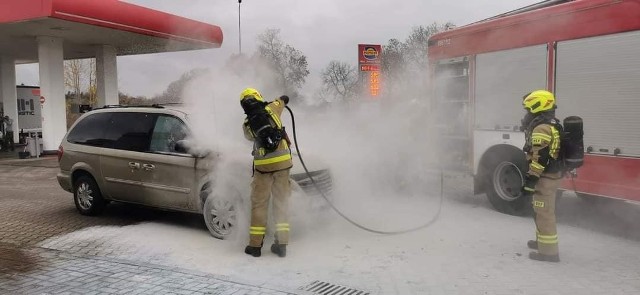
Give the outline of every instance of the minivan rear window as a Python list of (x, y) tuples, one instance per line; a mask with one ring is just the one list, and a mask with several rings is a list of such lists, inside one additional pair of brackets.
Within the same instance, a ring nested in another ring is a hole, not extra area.
[(105, 144), (104, 134), (112, 113), (95, 113), (93, 114), (89, 114), (76, 124), (67, 137), (67, 141), (71, 143), (93, 146), (99, 147), (103, 147)]

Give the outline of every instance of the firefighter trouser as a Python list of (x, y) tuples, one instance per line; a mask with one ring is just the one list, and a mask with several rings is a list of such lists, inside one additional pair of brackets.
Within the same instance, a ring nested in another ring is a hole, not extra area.
[(535, 214), (536, 234), (538, 245), (538, 250), (540, 254), (547, 255), (558, 255), (558, 238), (557, 234), (555, 210), (556, 200), (556, 193), (561, 181), (561, 173), (543, 174), (539, 180), (535, 188), (535, 192), (533, 198), (533, 206)]
[(249, 245), (255, 247), (261, 247), (263, 242), (267, 224), (269, 201), (271, 196), (273, 196), (272, 205), (276, 226), (275, 238), (278, 244), (288, 244), (289, 236), (289, 227), (288, 218), (289, 200), (291, 193), (291, 186), (289, 176), (289, 169), (270, 173), (263, 173), (255, 171), (253, 177), (251, 199), (252, 206), (250, 232), (250, 240)]

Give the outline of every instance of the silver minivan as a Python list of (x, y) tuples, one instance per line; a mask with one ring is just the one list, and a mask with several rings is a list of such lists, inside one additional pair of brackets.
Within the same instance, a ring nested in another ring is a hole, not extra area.
[[(243, 198), (237, 191), (234, 196), (222, 196), (213, 193), (213, 169), (219, 154), (196, 148), (189, 139), (190, 131), (188, 115), (179, 109), (165, 106), (154, 105), (146, 107), (107, 107), (88, 112), (76, 121), (64, 137), (58, 151), (60, 171), (56, 178), (63, 189), (73, 193), (75, 205), (81, 215), (99, 215), (110, 201), (137, 204), (162, 209), (202, 214), (209, 231), (214, 237), (223, 239), (233, 233), (237, 224), (238, 198)], [(295, 164), (291, 174), (292, 180), (299, 185), (293, 185), (312, 197), (318, 197), (319, 193), (313, 186), (307, 174)], [(328, 168), (309, 172), (325, 194), (330, 194), (332, 187), (331, 177)]]

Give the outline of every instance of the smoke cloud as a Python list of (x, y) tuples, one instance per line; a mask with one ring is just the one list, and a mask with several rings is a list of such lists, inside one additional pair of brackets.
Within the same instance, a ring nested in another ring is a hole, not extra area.
[[(386, 98), (363, 100), (347, 103), (336, 103), (320, 107), (308, 103), (308, 95), (306, 100), (290, 101), (290, 106), (294, 112), (296, 133), (300, 151), (294, 151), (294, 156), (299, 152), (310, 170), (331, 169), (334, 191), (330, 197), (334, 205), (355, 219), (374, 225), (384, 225), (386, 230), (415, 225), (423, 216), (402, 216), (403, 200), (423, 200), (428, 203), (438, 196), (440, 189), (437, 174), (431, 173), (437, 168), (433, 163), (435, 154), (426, 117), (426, 101), (414, 100), (403, 100), (391, 101)], [(245, 117), (239, 103), (239, 94), (246, 86), (258, 89), (266, 100), (272, 100), (285, 93), (274, 93), (273, 79), (261, 69), (256, 69), (244, 64), (243, 70), (214, 69), (192, 81), (183, 94), (195, 138), (201, 144), (219, 154), (214, 164), (214, 190), (223, 190), (222, 195), (231, 188), (240, 193), (245, 206), (243, 220), (248, 220), (251, 173), (251, 151), (252, 143), (243, 137), (241, 125)], [(296, 227), (316, 225), (319, 219), (326, 217), (328, 206), (319, 206), (327, 209), (319, 213), (318, 199), (311, 200), (297, 191), (293, 198), (291, 211)], [(292, 121), (286, 109), (281, 117), (292, 141), (294, 135)], [(295, 158), (293, 173), (303, 173), (300, 162)], [(239, 240), (245, 239), (244, 225), (240, 228)], [(395, 223), (380, 222), (391, 218), (399, 221)], [(425, 204), (425, 210), (430, 212), (436, 210)], [(235, 69), (244, 62), (236, 60)]]

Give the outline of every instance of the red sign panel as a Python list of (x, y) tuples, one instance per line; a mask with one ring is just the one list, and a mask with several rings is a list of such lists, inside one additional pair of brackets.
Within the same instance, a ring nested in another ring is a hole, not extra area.
[(359, 65), (360, 71), (379, 71), (380, 69), (382, 47), (381, 45), (359, 44), (358, 47), (358, 55)]

